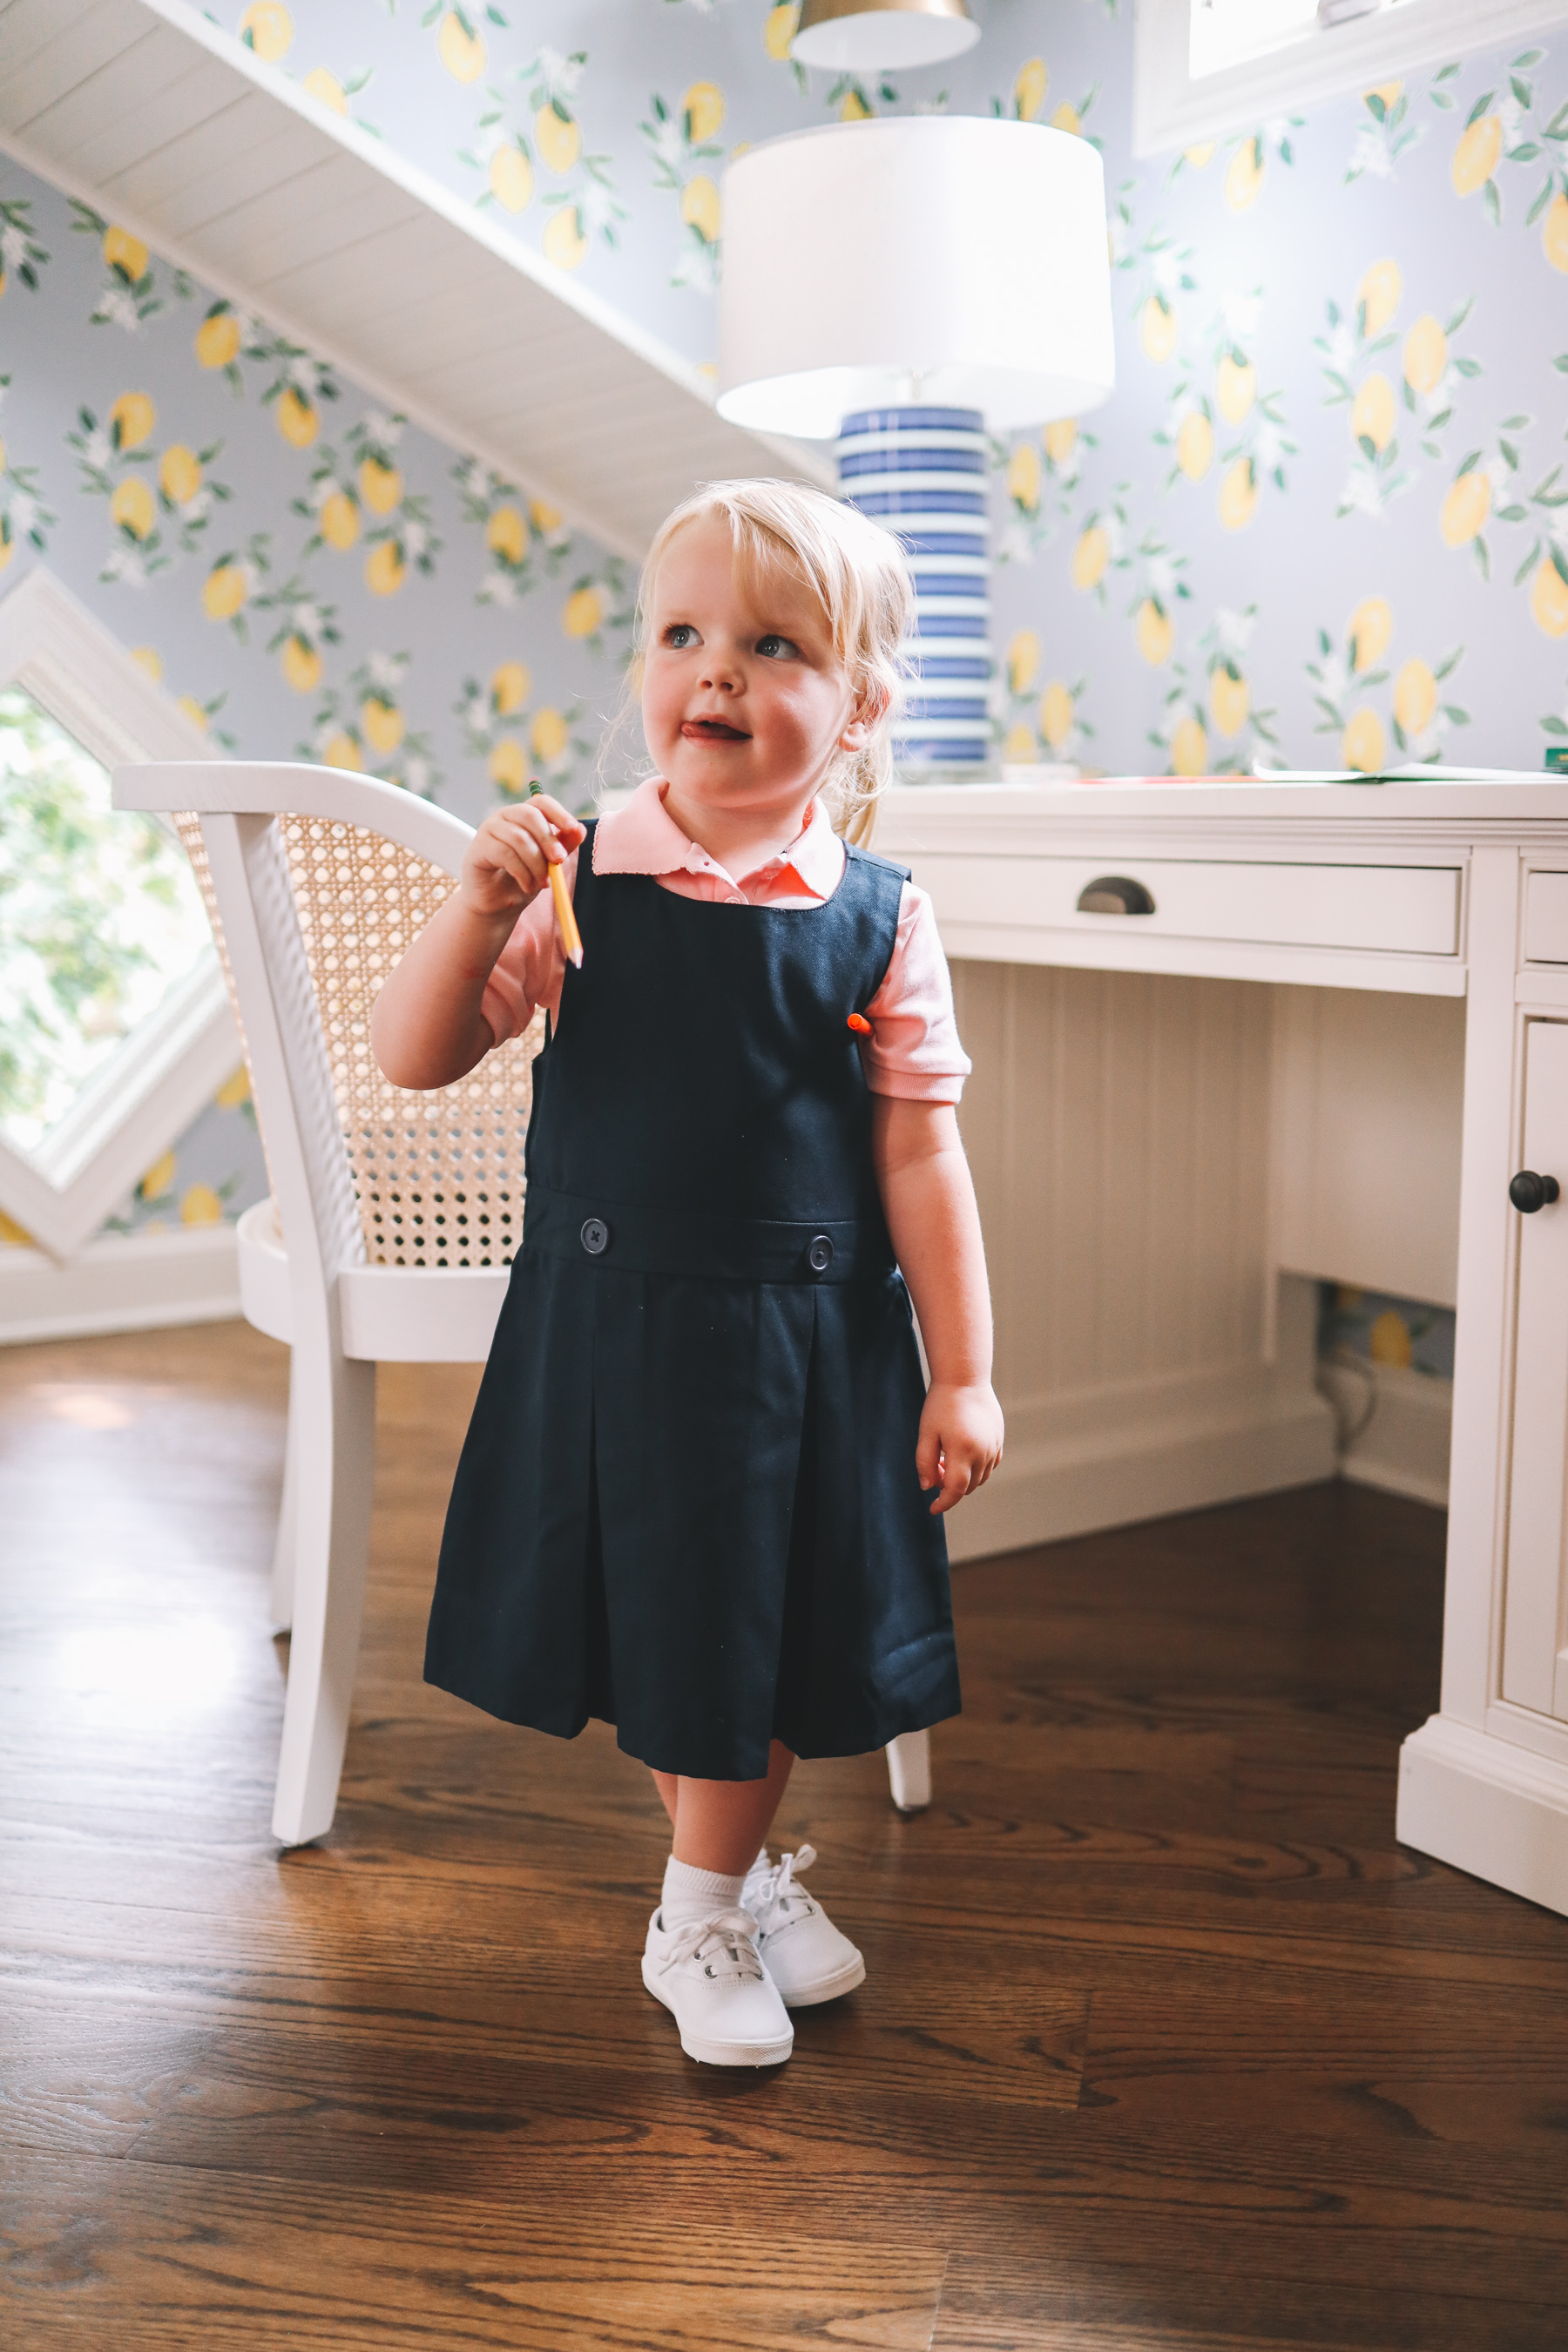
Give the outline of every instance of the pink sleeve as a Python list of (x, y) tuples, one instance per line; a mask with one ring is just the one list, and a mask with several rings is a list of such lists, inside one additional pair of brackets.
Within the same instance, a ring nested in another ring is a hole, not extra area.
[(894, 950), (882, 984), (867, 1008), (874, 1034), (862, 1041), (860, 1050), (868, 1087), (873, 1092), (909, 1100), (957, 1103), (971, 1065), (961, 1045), (956, 1028), (950, 976), (930, 899), (923, 891), (908, 882), (903, 889)]
[[(554, 1018), (559, 1011), (563, 967), (551, 891), (544, 888), (522, 912), (489, 977), (479, 1008), (497, 1045), (520, 1034), (541, 1005)], [(567, 860), (567, 882), (574, 896), (576, 855)]]

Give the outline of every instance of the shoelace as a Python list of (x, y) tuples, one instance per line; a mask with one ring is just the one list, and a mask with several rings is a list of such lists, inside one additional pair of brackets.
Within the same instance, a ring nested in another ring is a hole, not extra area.
[(817, 1859), (816, 1849), (805, 1843), (797, 1852), (783, 1853), (778, 1863), (771, 1866), (766, 1874), (751, 1883), (749, 1893), (749, 1906), (756, 1917), (759, 1932), (766, 1932), (779, 1911), (787, 1913), (792, 1898), (805, 1902), (809, 1908), (811, 1899), (805, 1889), (795, 1885), (796, 1874), (809, 1868)]
[(761, 1980), (763, 1971), (753, 1943), (757, 1924), (749, 1910), (733, 1909), (689, 1923), (675, 1931), (673, 1941), (662, 1965), (666, 1970), (693, 1958), (707, 1963), (722, 1952), (729, 1958), (732, 1972), (742, 1978), (754, 1977)]

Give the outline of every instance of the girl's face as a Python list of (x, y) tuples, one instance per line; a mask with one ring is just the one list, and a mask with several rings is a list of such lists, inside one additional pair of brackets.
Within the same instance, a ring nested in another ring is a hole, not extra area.
[(864, 709), (835, 652), (824, 616), (806, 583), (784, 571), (763, 583), (749, 583), (736, 567), (729, 527), (721, 517), (700, 518), (679, 531), (662, 557), (654, 584), (642, 692), (644, 729), (649, 754), (679, 799), (716, 811), (805, 808), (839, 748), (860, 749), (871, 732), (877, 713)]

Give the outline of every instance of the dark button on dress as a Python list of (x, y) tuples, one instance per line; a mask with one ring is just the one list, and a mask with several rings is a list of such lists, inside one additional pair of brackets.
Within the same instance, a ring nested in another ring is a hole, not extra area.
[(616, 1724), (620, 1747), (658, 1769), (723, 1780), (762, 1777), (773, 1736), (804, 1757), (862, 1753), (959, 1711), (945, 1542), (913, 1466), (923, 1386), (907, 1291), (893, 1261), (870, 1156), (870, 1101), (847, 1016), (872, 1000), (891, 961), (904, 875), (851, 847), (838, 889), (819, 908), (742, 908), (690, 900), (642, 876), (594, 874), (592, 826), (574, 887), (584, 962), (565, 971), (558, 1024), (535, 1066), (524, 1234), (453, 1487), (429, 1627), (425, 1677), (502, 1718), (573, 1738), (592, 1716)]

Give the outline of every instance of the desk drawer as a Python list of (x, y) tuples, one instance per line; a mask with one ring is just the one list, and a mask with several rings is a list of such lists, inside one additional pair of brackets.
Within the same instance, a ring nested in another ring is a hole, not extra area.
[[(992, 857), (918, 852), (911, 859), (916, 881), (931, 894), (939, 920), (1115, 935), (1148, 933), (1215, 940), (1454, 957), (1459, 947), (1460, 868), (1447, 866), (1356, 866), (1117, 858)], [(1109, 876), (1137, 882), (1152, 901), (1153, 912), (1138, 914), (1079, 912), (1078, 899), (1090, 883)]]
[(1568, 872), (1532, 872), (1528, 876), (1525, 924), (1525, 960), (1530, 962), (1568, 963)]

